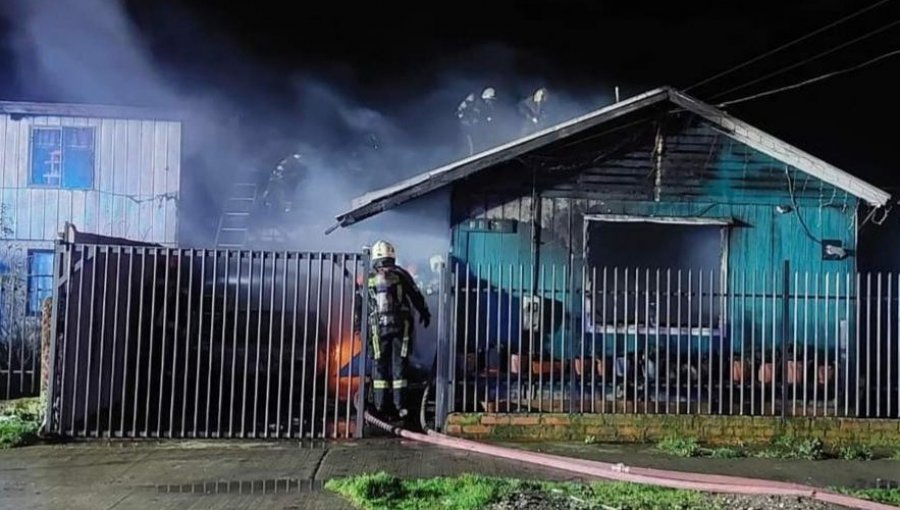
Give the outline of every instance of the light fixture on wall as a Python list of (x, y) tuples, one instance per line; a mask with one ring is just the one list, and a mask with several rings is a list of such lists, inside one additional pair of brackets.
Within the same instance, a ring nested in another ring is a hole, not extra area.
[(793, 207), (789, 205), (777, 205), (775, 209), (778, 214), (784, 214), (789, 213), (793, 211)]
[(842, 240), (822, 240), (822, 256), (823, 260), (843, 260), (848, 256), (848, 252), (843, 246)]

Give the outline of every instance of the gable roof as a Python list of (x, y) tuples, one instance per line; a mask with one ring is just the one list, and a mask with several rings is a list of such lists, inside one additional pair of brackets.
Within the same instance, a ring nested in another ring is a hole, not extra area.
[(876, 207), (884, 206), (890, 198), (890, 194), (848, 173), (722, 111), (669, 87), (660, 87), (581, 116), (402, 181), (389, 187), (367, 193), (353, 200), (350, 210), (337, 216), (337, 224), (328, 231), (347, 226), (436, 190), (456, 181), (560, 139), (565, 138), (620, 117), (665, 101), (697, 115), (713, 124), (717, 129), (733, 139), (851, 194)]

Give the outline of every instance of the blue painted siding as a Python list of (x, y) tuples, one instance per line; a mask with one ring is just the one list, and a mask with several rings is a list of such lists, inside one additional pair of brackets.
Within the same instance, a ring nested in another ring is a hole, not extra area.
[[(541, 285), (540, 267), (571, 270), (572, 280), (580, 283), (583, 267), (585, 215), (598, 214), (729, 219), (734, 225), (728, 228), (726, 267), (727, 288), (734, 293), (744, 281), (750, 282), (749, 292), (774, 298), (752, 298), (744, 317), (730, 317), (726, 342), (737, 350), (747, 345), (769, 345), (781, 332), (784, 319), (780, 303), (783, 261), (791, 263), (791, 286), (800, 281), (800, 291), (814, 291), (803, 286), (805, 275), (820, 275), (819, 289), (824, 291), (825, 273), (846, 275), (856, 271), (856, 255), (837, 261), (823, 260), (820, 240), (838, 240), (854, 255), (857, 245), (857, 199), (783, 163), (739, 143), (693, 119), (666, 134), (664, 156), (658, 169), (653, 163), (654, 130), (649, 131), (622, 154), (563, 179), (537, 178), (537, 201), (501, 167), (493, 178), (489, 175), (462, 185), (455, 190), (452, 203), (454, 259), (469, 266), (472, 279), (481, 265), (480, 285), (496, 289), (501, 306), (513, 305), (512, 325), (521, 318), (521, 293), (503, 291), (509, 284), (493, 270), (489, 276), (484, 269), (489, 265), (523, 265), (526, 287), (556, 298), (555, 305), (563, 309), (553, 317), (555, 332), (546, 331), (542, 343), (547, 352), (581, 347), (569, 344), (564, 330), (580, 325), (581, 302), (567, 293), (582, 291), (566, 281), (551, 286), (549, 274)], [(854, 318), (834, 311), (835, 302), (811, 306), (819, 315), (815, 322), (794, 333), (793, 320), (789, 326), (792, 340), (815, 347), (830, 348), (843, 335), (854, 335)], [(507, 219), (516, 222), (515, 233), (470, 232), (465, 223), (469, 219)], [(509, 336), (506, 314), (499, 325), (489, 323), (486, 315), (478, 318), (488, 330), (497, 329), (498, 342)], [(539, 239), (536, 253), (532, 253), (532, 238), (536, 227)], [(834, 276), (829, 278), (830, 292), (835, 293)], [(841, 282), (841, 293), (847, 294), (846, 282)], [(660, 264), (665, 265), (666, 255), (660, 254)], [(855, 296), (855, 285), (851, 285), (849, 296)], [(791, 210), (780, 214), (776, 206)]]

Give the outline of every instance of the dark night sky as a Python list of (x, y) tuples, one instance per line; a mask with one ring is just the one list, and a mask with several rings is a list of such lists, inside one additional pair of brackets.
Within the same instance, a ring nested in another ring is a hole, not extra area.
[[(318, 71), (356, 91), (362, 101), (386, 109), (419, 90), (427, 90), (445, 65), (471, 66), (490, 73), (490, 63), (467, 61), (475, 48), (499, 43), (516, 51), (515, 70), (544, 76), (575, 91), (620, 86), (625, 97), (662, 84), (683, 87), (807, 33), (871, 3), (828, 0), (794, 0), (790, 2), (671, 2), (526, 1), (419, 3), (412, 8), (373, 2), (308, 2), (291, 4), (261, 0), (226, 3), (201, 0), (171, 0), (154, 2), (130, 1), (129, 8), (159, 62), (226, 89), (239, 86), (267, 90), (265, 97), (274, 102), (290, 93), (278, 79), (279, 72)], [(794, 91), (732, 107), (730, 112), (836, 165), (887, 187), (900, 184), (894, 165), (894, 121), (900, 104), (896, 91), (900, 55), (867, 68)], [(703, 100), (736, 85), (791, 64), (900, 19), (900, 2), (893, 1), (834, 29), (690, 93)], [(724, 98), (741, 97), (860, 63), (882, 53), (900, 49), (900, 25), (850, 47)], [(237, 56), (275, 71), (263, 75), (234, 68)], [(0, 79), (6, 97), (28, 97), (27, 86)]]

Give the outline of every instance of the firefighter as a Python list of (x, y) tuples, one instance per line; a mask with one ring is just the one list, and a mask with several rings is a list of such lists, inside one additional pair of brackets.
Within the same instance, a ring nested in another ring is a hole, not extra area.
[(366, 289), (369, 309), (370, 349), (373, 361), (373, 386), (376, 411), (384, 416), (388, 413), (387, 394), (389, 393), (398, 417), (404, 419), (408, 418), (407, 385), (407, 376), (410, 356), (415, 338), (413, 308), (417, 312), (422, 328), (428, 328), (431, 316), (423, 295), (409, 272), (397, 265), (394, 247), (386, 241), (378, 241), (372, 248), (372, 269), (369, 274)]
[(270, 175), (262, 197), (264, 205), (271, 210), (281, 213), (287, 213), (291, 211), (293, 194), (303, 176), (307, 172), (307, 168), (300, 153), (293, 153), (280, 161), (272, 171)]
[(519, 103), (519, 111), (524, 119), (524, 123), (521, 134), (523, 136), (536, 129), (540, 129), (544, 127), (545, 115), (545, 105), (548, 98), (548, 93), (546, 88), (539, 88), (530, 96)]
[(464, 142), (464, 151), (469, 155), (475, 154), (475, 132), (478, 121), (479, 115), (475, 100), (475, 94), (469, 94), (457, 107), (456, 113), (461, 125)]

